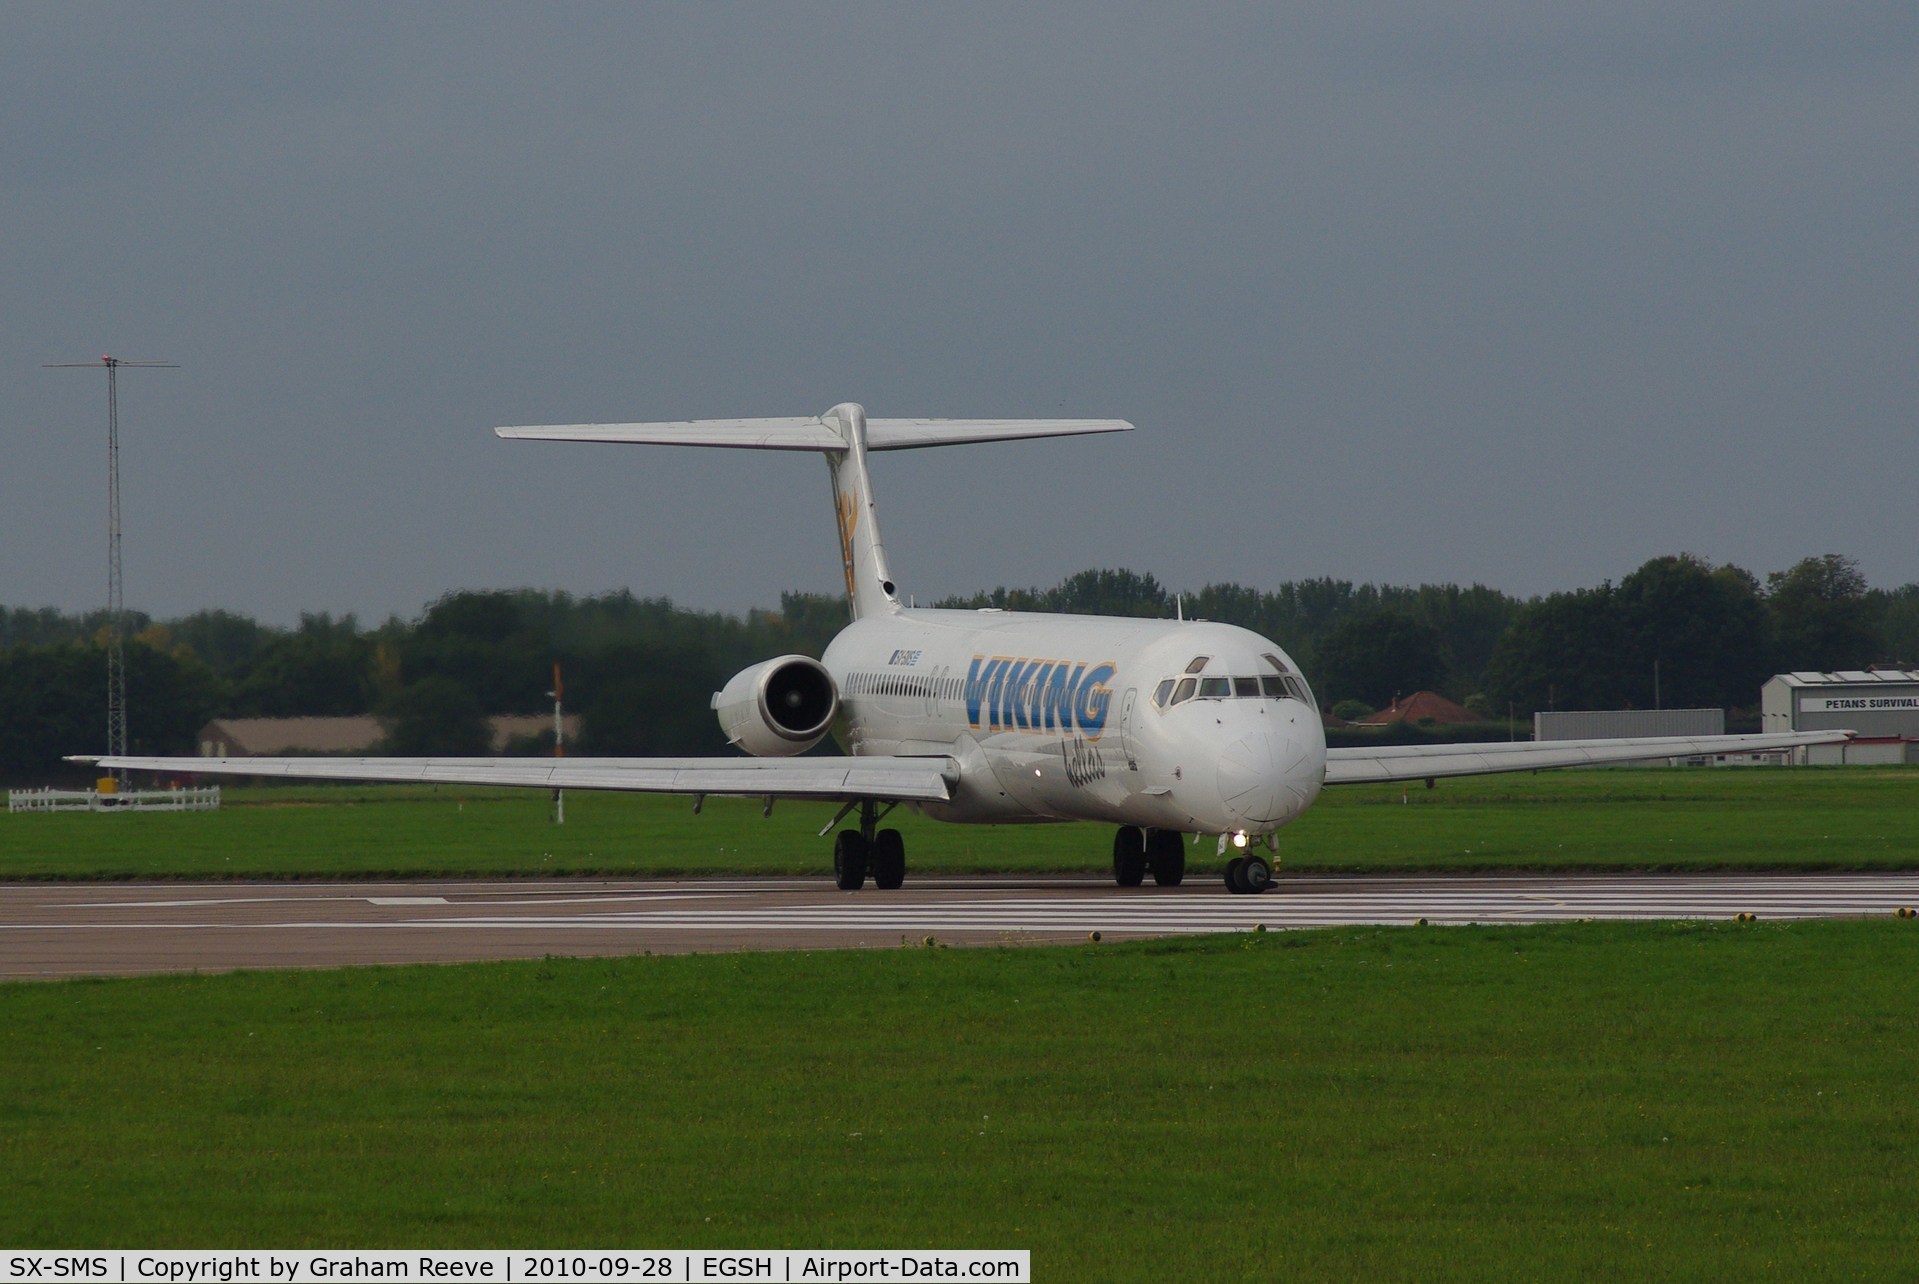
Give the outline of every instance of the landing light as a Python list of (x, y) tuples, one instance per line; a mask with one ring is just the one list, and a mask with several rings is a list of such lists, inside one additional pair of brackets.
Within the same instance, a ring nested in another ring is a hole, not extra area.
[(1248, 836), (1245, 831), (1237, 831), (1232, 836), (1232, 843), (1235, 848), (1243, 849), (1247, 847), (1248, 843)]

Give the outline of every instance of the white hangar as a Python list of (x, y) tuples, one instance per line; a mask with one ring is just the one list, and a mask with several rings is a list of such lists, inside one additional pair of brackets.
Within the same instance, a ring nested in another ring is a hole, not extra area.
[(1858, 735), (1850, 744), (1815, 746), (1803, 751), (1804, 761), (1814, 764), (1861, 763), (1919, 763), (1919, 670), (1876, 669), (1830, 673), (1800, 672), (1776, 675), (1763, 685), (1761, 694), (1762, 730), (1777, 731), (1851, 729)]

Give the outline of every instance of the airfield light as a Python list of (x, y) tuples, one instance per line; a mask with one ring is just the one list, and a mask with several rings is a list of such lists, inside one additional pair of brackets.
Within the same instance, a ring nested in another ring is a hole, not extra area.
[[(553, 666), (553, 688), (547, 694), (554, 702), (554, 755), (556, 759), (564, 757), (563, 683), (560, 663), (556, 661)], [(564, 825), (564, 790), (555, 787), (552, 792), (554, 824)]]

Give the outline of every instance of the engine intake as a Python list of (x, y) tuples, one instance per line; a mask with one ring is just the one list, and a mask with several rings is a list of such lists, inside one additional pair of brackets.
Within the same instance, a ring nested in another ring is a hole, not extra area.
[(839, 707), (837, 688), (830, 672), (815, 659), (790, 654), (763, 662), (736, 674), (711, 701), (728, 741), (754, 756), (789, 756), (807, 752), (824, 737)]

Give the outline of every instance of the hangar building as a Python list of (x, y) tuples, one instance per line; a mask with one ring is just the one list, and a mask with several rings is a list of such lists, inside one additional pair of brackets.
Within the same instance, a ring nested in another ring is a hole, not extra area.
[(1796, 672), (1774, 676), (1763, 685), (1761, 695), (1762, 729), (1767, 732), (1849, 729), (1858, 734), (1851, 744), (1808, 747), (1803, 761), (1815, 764), (1860, 763), (1919, 763), (1919, 670), (1875, 669), (1832, 673)]

